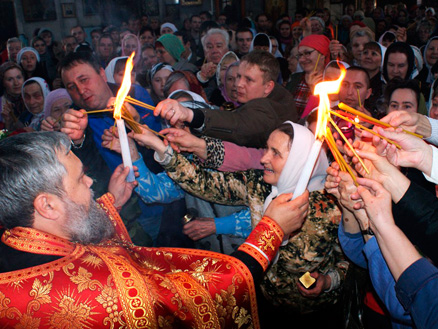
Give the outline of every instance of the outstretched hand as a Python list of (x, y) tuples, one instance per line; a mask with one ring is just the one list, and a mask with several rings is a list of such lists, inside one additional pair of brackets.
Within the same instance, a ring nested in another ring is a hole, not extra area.
[(172, 148), (178, 153), (183, 152), (188, 152), (196, 154), (199, 157), (204, 160), (207, 158), (207, 146), (205, 140), (201, 138), (195, 136), (189, 132), (183, 129), (173, 128), (167, 128), (161, 131), (161, 133), (167, 136), (167, 140), (169, 141)]
[(167, 99), (160, 102), (156, 107), (154, 111), (154, 116), (160, 116), (164, 119), (168, 120), (172, 126), (176, 126), (177, 124), (182, 125), (186, 122), (191, 122), (193, 119), (193, 112), (192, 110), (181, 105), (178, 101), (171, 99)]
[(360, 185), (358, 188), (358, 192), (364, 203), (364, 208), (370, 220), (371, 227), (374, 231), (378, 225), (382, 223), (393, 224), (394, 220), (392, 215), (391, 194), (379, 183), (373, 180), (368, 179), (364, 178), (358, 178), (358, 182)]
[(84, 133), (88, 124), (88, 117), (86, 111), (82, 109), (78, 111), (73, 109), (69, 109), (63, 114), (61, 122), (61, 132), (65, 133), (75, 144), (80, 144), (84, 139)]
[[(121, 163), (114, 171), (110, 179), (108, 187), (108, 191), (114, 196), (115, 200), (114, 205), (116, 208), (120, 208), (128, 201), (132, 194), (133, 189), (138, 185), (138, 182), (134, 180), (133, 182), (127, 182), (126, 179), (130, 171), (129, 167), (125, 167)], [(138, 169), (136, 166), (133, 166), (135, 177), (139, 177)]]
[(422, 115), (422, 114), (404, 111), (393, 111), (388, 114), (383, 118), (381, 120), (382, 122), (387, 123), (394, 127), (398, 127), (406, 130), (412, 132), (417, 133), (421, 135), (425, 138), (431, 137), (431, 126), (426, 116)]
[(302, 195), (291, 201), (292, 193), (282, 194), (273, 199), (267, 208), (264, 214), (277, 222), (282, 229), (286, 237), (297, 230), (301, 228), (307, 216), (309, 204), (309, 192), (306, 190)]

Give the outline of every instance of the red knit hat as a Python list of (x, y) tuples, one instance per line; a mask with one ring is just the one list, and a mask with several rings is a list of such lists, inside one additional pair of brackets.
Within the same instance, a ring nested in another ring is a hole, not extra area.
[(330, 41), (326, 36), (322, 35), (320, 35), (312, 34), (302, 39), (302, 40), (299, 45), (299, 47), (304, 46), (306, 46), (314, 49), (321, 53), (325, 58), (325, 65), (327, 65), (330, 60), (330, 52), (329, 47)]
[(292, 29), (295, 27), (300, 26), (300, 22), (299, 21), (295, 21), (291, 26), (291, 30)]

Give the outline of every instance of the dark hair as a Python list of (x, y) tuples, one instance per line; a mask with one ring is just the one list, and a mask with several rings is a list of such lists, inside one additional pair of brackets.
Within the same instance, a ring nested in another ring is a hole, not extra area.
[(126, 66), (127, 58), (122, 58), (117, 60), (115, 65), (114, 68), (114, 74), (115, 74), (123, 70), (124, 72)]
[(395, 78), (389, 82), (385, 88), (384, 95), (384, 96), (387, 108), (389, 105), (392, 94), (398, 89), (408, 89), (412, 90), (415, 94), (417, 102), (417, 107), (419, 106), (420, 100), (420, 94), (421, 90), (420, 89), (419, 82), (416, 80), (412, 79), (408, 80), (404, 80), (397, 78)]
[(409, 44), (402, 42), (394, 42), (387, 48), (384, 59), (383, 70), (382, 75), (388, 83), (389, 79), (387, 70), (387, 66), (389, 55), (390, 55), (394, 53), (401, 53), (406, 55), (408, 63), (408, 70), (405, 79), (409, 79), (414, 69), (415, 65), (415, 56), (413, 51)]
[(365, 83), (368, 90), (371, 86), (370, 78), (369, 74), (364, 68), (357, 66), (349, 66), (351, 67), (347, 68), (347, 72), (354, 71), (358, 72), (362, 72), (364, 74), (365, 78)]
[(265, 13), (262, 13), (258, 14), (255, 18), (255, 22), (258, 22), (259, 18), (263, 16), (265, 16), (269, 21), (269, 18), (267, 14)]
[(204, 15), (207, 17), (207, 20), (212, 20), (213, 17), (212, 16), (209, 11), (203, 11), (199, 13), (199, 16)]
[(368, 49), (372, 50), (377, 51), (382, 55), (382, 50), (378, 43), (374, 41), (371, 41), (367, 43), (364, 46), (364, 50), (367, 49)]
[(198, 17), (196, 18), (200, 18), (200, 16), (196, 14), (194, 16), (193, 14), (190, 18), (190, 22), (194, 19), (192, 18)]
[(247, 27), (241, 27), (237, 29), (236, 32), (236, 40), (237, 38), (237, 34), (240, 33), (248, 32), (251, 33), (252, 36), (254, 36), (252, 30)]
[(263, 79), (265, 83), (269, 81), (277, 81), (278, 77), (280, 73), (280, 69), (279, 64), (277, 60), (271, 53), (261, 50), (256, 49), (242, 57), (241, 62), (245, 61), (249, 64), (253, 65), (257, 65), (259, 69), (263, 72)]
[(69, 70), (74, 67), (80, 64), (87, 64), (91, 66), (99, 75), (101, 67), (97, 58), (93, 53), (85, 52), (71, 52), (64, 57), (60, 63), (58, 69), (60, 74), (65, 70)]
[(286, 134), (289, 138), (288, 146), (289, 150), (292, 145), (294, 137), (294, 131), (293, 126), (289, 123), (283, 123), (275, 129)]
[(94, 33), (97, 33), (102, 34), (103, 32), (101, 28), (97, 28), (93, 29), (90, 33), (90, 35)]
[(63, 197), (65, 193), (63, 179), (67, 172), (65, 167), (59, 160), (58, 156), (60, 152), (67, 155), (71, 148), (70, 140), (64, 133), (56, 132), (36, 132), (32, 133), (20, 134), (5, 139), (0, 142), (0, 183), (2, 187), (0, 191), (0, 224), (6, 228), (13, 228), (19, 226), (32, 227), (34, 219), (34, 202), (37, 196), (43, 193), (48, 193)]
[(32, 38), (31, 42), (31, 46), (34, 48), (35, 47), (33, 47), (36, 41), (41, 41), (47, 46), (45, 43), (45, 42), (41, 37), (37, 36), (33, 37), (35, 38)]
[(140, 30), (139, 35), (141, 35), (147, 31), (151, 32), (152, 35), (155, 36), (155, 32), (153, 28), (148, 25), (147, 26), (143, 26)]
[(71, 30), (79, 27), (80, 29), (81, 27), (81, 29), (85, 34), (85, 32), (84, 28), (80, 25), (77, 25), (70, 28), (70, 32)]
[(382, 41), (394, 42), (396, 40), (396, 36), (393, 32), (389, 31), (385, 32), (382, 38)]
[(184, 45), (188, 42), (191, 42), (189, 43), (194, 44), (194, 39), (191, 34), (185, 31), (184, 31), (179, 30), (174, 33), (175, 36), (181, 36), (182, 38), (183, 45)]

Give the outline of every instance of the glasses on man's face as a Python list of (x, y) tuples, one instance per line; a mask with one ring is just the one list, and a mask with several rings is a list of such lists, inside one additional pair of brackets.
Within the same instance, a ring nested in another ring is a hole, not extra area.
[(309, 58), (309, 56), (316, 50), (311, 50), (313, 51), (304, 51), (303, 53), (299, 53), (295, 56), (298, 61), (301, 57)]

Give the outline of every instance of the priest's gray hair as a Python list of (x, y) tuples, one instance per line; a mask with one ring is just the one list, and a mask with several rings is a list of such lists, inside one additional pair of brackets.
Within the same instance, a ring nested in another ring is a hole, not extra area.
[(18, 226), (27, 227), (32, 227), (34, 218), (34, 201), (40, 193), (50, 193), (61, 197), (65, 195), (63, 183), (63, 178), (67, 173), (66, 169), (58, 158), (58, 154), (66, 154), (70, 151), (71, 145), (70, 139), (64, 134), (60, 132), (36, 132), (32, 133), (24, 133), (3, 139), (0, 143), (0, 225), (6, 228), (13, 228)]

